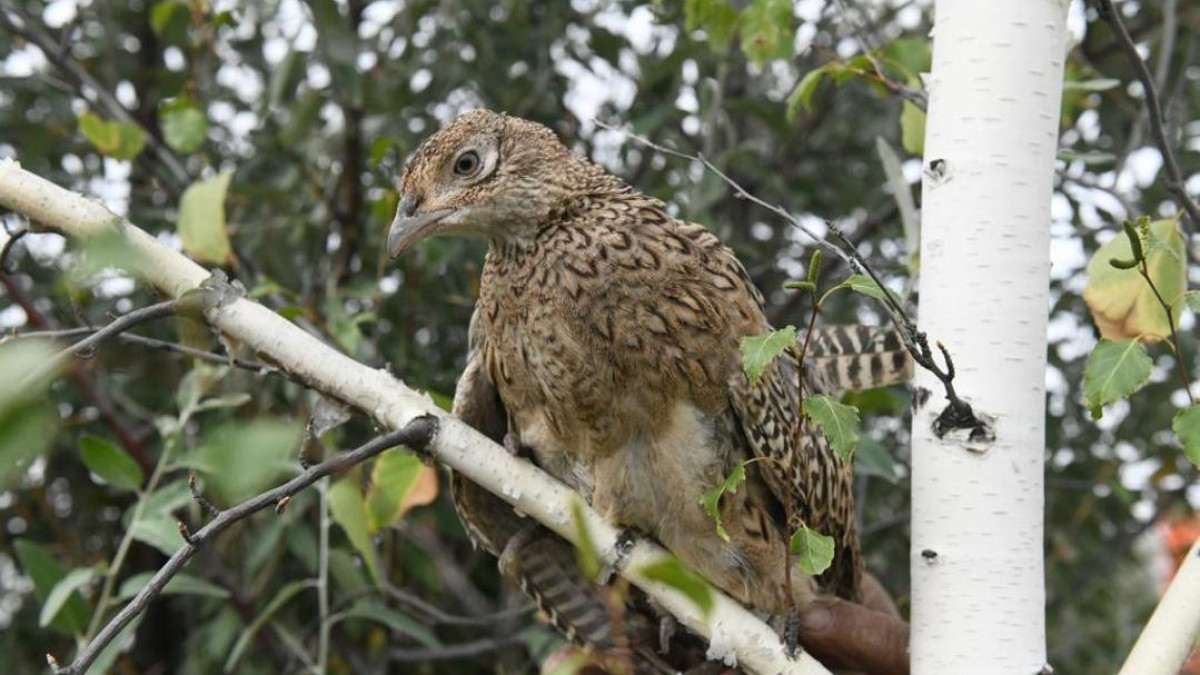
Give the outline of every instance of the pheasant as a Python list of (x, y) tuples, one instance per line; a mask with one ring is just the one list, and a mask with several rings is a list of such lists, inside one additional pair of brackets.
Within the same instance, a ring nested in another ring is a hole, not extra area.
[[(814, 338), (826, 355), (801, 368), (799, 348), (788, 349), (752, 385), (741, 370), (739, 338), (769, 332), (762, 298), (734, 254), (703, 226), (672, 219), (661, 202), (638, 192), (564, 146), (546, 126), (479, 109), (461, 117), (423, 143), (405, 166), (399, 210), (388, 236), (388, 253), (396, 258), (429, 236), (452, 234), (480, 237), (490, 241), (472, 331), (473, 350), (455, 395), (455, 413), (507, 447), (527, 451), (535, 463), (582, 494), (610, 523), (654, 537), (693, 569), (745, 605), (768, 614), (783, 614), (829, 594), (856, 600), (862, 571), (852, 500), (850, 463), (839, 458), (811, 422), (797, 412), (803, 395), (903, 377), (910, 365), (883, 333), (844, 331)], [(527, 535), (507, 505), (457, 475), (453, 483), (456, 505), (472, 538), (504, 561), (564, 629), (585, 643), (604, 638), (606, 616), (592, 599), (567, 596), (570, 584), (554, 582), (554, 572), (521, 556), (552, 534)], [(788, 534), (803, 524), (834, 538), (835, 554), (831, 567), (816, 579), (788, 569)], [(701, 498), (742, 462), (758, 458), (747, 466), (745, 486), (721, 499), (722, 535), (701, 505)]]

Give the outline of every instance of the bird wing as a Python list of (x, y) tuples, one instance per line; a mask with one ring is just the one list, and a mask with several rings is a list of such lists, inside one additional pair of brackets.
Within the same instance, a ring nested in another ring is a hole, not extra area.
[[(910, 381), (914, 365), (898, 331), (894, 328), (859, 325), (830, 325), (816, 328), (809, 343), (805, 361), (806, 370), (813, 373), (822, 393), (836, 394), (848, 391), (858, 391)], [(804, 337), (797, 341), (803, 343)]]

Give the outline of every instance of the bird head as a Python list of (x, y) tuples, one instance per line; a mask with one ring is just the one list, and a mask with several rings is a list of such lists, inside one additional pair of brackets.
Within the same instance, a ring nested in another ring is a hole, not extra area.
[(395, 259), (425, 238), (445, 234), (476, 236), (503, 243), (532, 239), (549, 214), (576, 192), (603, 178), (603, 170), (568, 150), (548, 128), (537, 123), (481, 109), (463, 115), (423, 142), (407, 163), (401, 182), (401, 200), (387, 239), (388, 254)]

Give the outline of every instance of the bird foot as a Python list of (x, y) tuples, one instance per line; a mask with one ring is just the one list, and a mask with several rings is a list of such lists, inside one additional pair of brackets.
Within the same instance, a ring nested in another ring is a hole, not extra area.
[(511, 456), (522, 459), (531, 459), (533, 452), (531, 447), (522, 443), (518, 435), (514, 431), (510, 431), (503, 437), (503, 445), (506, 450)]

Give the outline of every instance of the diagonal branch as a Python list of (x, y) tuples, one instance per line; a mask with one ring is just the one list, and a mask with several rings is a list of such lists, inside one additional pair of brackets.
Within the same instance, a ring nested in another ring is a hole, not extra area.
[[(577, 494), (536, 467), (513, 456), (485, 436), (438, 408), (429, 398), (414, 391), (385, 371), (370, 368), (331, 348), (272, 311), (244, 297), (224, 297), (206, 307), (205, 317), (212, 325), (276, 364), (288, 375), (331, 398), (368, 413), (385, 428), (400, 429), (416, 418), (432, 414), (439, 419), (439, 430), (427, 448), (428, 454), (570, 541), (579, 539), (570, 514), (572, 501), (581, 501)], [(740, 604), (714, 589), (714, 606), (707, 616), (684, 594), (645, 575), (643, 569), (668, 555), (660, 546), (642, 539), (626, 550), (616, 529), (591, 508), (581, 504), (582, 520), (606, 563), (646, 593), (658, 606), (721, 648), (712, 655), (736, 660), (742, 668), (754, 674), (828, 675), (828, 671), (806, 653), (790, 660), (778, 634)], [(21, 169), (14, 160), (0, 160), (0, 204), (78, 240), (118, 232), (140, 262), (141, 279), (175, 298), (195, 288), (211, 277), (205, 269), (94, 202)]]

